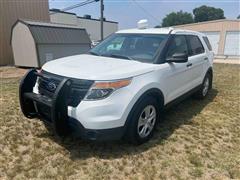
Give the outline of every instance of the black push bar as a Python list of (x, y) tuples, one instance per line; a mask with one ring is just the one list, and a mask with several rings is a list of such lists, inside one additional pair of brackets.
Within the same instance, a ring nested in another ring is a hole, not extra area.
[(50, 108), (50, 114), (49, 115), (51, 119), (50, 123), (52, 126), (56, 134), (60, 136), (64, 136), (68, 134), (69, 133), (69, 129), (67, 121), (68, 121), (68, 108), (67, 99), (71, 90), (72, 82), (72, 80), (68, 78), (64, 78), (57, 87), (54, 93), (52, 98), (44, 95), (33, 93), (33, 89), (36, 83), (38, 75), (39, 76), (43, 76), (39, 73), (38, 73), (36, 69), (30, 69), (22, 79), (20, 83), (19, 90), (19, 96), (20, 106), (23, 113), (27, 118), (32, 118), (39, 117), (43, 120), (41, 113), (38, 110), (38, 105), (45, 106), (49, 108)]

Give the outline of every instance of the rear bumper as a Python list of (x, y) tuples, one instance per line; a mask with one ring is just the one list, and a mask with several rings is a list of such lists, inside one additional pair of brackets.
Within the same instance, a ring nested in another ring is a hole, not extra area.
[(88, 129), (83, 126), (80, 122), (74, 118), (68, 116), (68, 108), (67, 99), (72, 83), (71, 79), (65, 77), (58, 86), (52, 98), (50, 98), (40, 94), (33, 93), (33, 89), (36, 83), (37, 76), (41, 76), (33, 69), (28, 72), (22, 80), (20, 84), (19, 91), (19, 97), (21, 109), (24, 115), (28, 118), (32, 118), (37, 117), (45, 122), (51, 126), (52, 126), (55, 133), (60, 136), (64, 136), (72, 132), (76, 135), (86, 140), (104, 141), (120, 139), (124, 133), (124, 126), (120, 127), (111, 128), (105, 129)]

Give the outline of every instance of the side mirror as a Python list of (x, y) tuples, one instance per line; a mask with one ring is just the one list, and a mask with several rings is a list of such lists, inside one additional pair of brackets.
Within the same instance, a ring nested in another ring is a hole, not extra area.
[(188, 61), (188, 57), (187, 53), (176, 53), (172, 55), (172, 57), (166, 59), (166, 62), (171, 63), (173, 62), (178, 63), (184, 63)]

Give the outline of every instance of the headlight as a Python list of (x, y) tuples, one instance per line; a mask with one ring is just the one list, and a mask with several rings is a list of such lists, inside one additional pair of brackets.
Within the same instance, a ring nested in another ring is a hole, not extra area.
[(120, 88), (127, 86), (131, 83), (131, 78), (126, 79), (111, 81), (96, 81), (89, 90), (84, 100), (94, 100), (103, 99), (107, 97), (114, 91)]

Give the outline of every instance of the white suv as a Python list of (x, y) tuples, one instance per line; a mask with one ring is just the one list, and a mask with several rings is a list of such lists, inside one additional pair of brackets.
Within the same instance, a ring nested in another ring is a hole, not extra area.
[(150, 139), (157, 122), (163, 109), (186, 96), (192, 94), (199, 98), (204, 98), (208, 93), (212, 86), (212, 82), (213, 72), (212, 68), (213, 62), (213, 53), (207, 37), (203, 34), (191, 31), (169, 28), (141, 28), (136, 29), (122, 30), (110, 36), (91, 50), (86, 54), (67, 57), (59, 59), (46, 63), (40, 71), (33, 69), (28, 72), (22, 80), (20, 86), (20, 102), (22, 110), (25, 116), (29, 118), (38, 117), (52, 126), (58, 135), (64, 136), (70, 132), (79, 133), (83, 139), (94, 140), (112, 140), (119, 139), (123, 137), (133, 143), (139, 144), (145, 142)]

